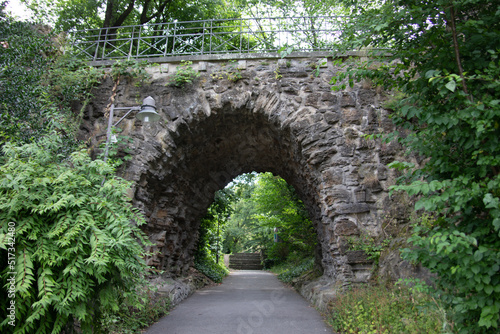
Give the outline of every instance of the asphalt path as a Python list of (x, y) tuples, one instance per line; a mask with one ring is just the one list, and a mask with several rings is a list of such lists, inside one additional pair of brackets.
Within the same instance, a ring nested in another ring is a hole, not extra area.
[(293, 290), (285, 286), (272, 274), (264, 271), (250, 270), (234, 271), (219, 285), (199, 290), (182, 302), (167, 315), (147, 330), (144, 334), (302, 334), (333, 333), (332, 329), (326, 325), (322, 316), (301, 296)]

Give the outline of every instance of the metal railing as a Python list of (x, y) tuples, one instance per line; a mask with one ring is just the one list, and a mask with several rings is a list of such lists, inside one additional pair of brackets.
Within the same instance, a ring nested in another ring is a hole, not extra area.
[(316, 16), (314, 17), (287, 17), (226, 19), (176, 22), (117, 27), (76, 31), (71, 34), (73, 48), (75, 53), (85, 60), (96, 61), (119, 59), (143, 59), (159, 57), (167, 57), (187, 55), (206, 55), (234, 53), (238, 54), (255, 53), (274, 53), (286, 47), (293, 47), (295, 51), (328, 51), (334, 43), (338, 42), (341, 34), (344, 17), (340, 16)]

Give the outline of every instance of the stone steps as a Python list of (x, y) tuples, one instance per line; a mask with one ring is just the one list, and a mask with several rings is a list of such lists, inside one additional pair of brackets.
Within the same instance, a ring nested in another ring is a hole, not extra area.
[(262, 270), (261, 258), (259, 253), (237, 253), (229, 256), (229, 268), (233, 269), (248, 270)]

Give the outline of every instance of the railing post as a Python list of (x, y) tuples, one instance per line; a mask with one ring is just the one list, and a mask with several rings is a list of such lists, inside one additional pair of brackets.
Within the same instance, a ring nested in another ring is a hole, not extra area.
[(106, 56), (105, 52), (108, 38), (109, 28), (108, 26), (107, 28), (105, 28), (106, 30), (104, 42), (102, 52), (102, 60), (105, 60)]
[(136, 50), (136, 57), (138, 58), (140, 54), (140, 45), (142, 37), (142, 30), (143, 26), (141, 25), (139, 28), (137, 43)]
[(175, 55), (176, 38), (177, 28), (177, 22), (174, 22), (174, 28), (173, 39), (172, 52), (172, 56)]
[(203, 21), (203, 26), (202, 35), (201, 39), (202, 37), (201, 53), (202, 56), (204, 53), (204, 49), (205, 35), (205, 31), (206, 21)]
[(210, 20), (210, 37), (209, 50), (209, 54), (212, 54), (212, 45), (213, 29), (213, 20)]
[[(166, 57), (168, 48), (168, 35), (166, 34), (168, 33), (169, 29), (167, 29), (167, 33), (165, 32), (165, 25), (163, 25), (163, 34), (165, 37), (165, 44), (164, 55), (162, 56)], [(166, 23), (167, 27), (169, 26), (169, 23)]]
[(242, 38), (243, 32), (242, 28), (243, 28), (242, 26), (243, 22), (241, 18), (240, 17), (239, 33), (239, 38), (240, 36), (239, 41), (240, 39), (239, 48), (239, 54), (242, 54), (242, 41), (243, 43)]
[(132, 56), (134, 40), (135, 28), (135, 26), (133, 26), (129, 42), (130, 42), (129, 52), (128, 55), (127, 60), (130, 60), (131, 56)]
[(94, 61), (96, 61), (98, 56), (99, 49), (101, 38), (102, 33), (102, 29), (99, 29), (98, 40), (97, 38), (96, 48), (94, 54), (93, 62)]

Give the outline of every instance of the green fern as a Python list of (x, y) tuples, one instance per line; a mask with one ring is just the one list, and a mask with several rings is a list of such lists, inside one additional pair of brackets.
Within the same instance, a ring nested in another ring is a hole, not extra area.
[[(75, 152), (66, 160), (56, 154), (63, 143), (55, 134), (36, 143), (17, 147), (8, 143), (4, 147), (6, 163), (0, 167), (0, 268), (6, 268), (8, 242), (6, 237), (8, 222), (15, 222), (16, 282), (16, 327), (9, 326), (6, 320), (0, 323), (0, 333), (61, 333), (66, 326), (71, 327), (75, 320), (79, 322), (83, 331), (99, 332), (102, 309), (117, 309), (119, 291), (132, 291), (147, 268), (144, 261), (144, 245), (149, 244), (142, 231), (137, 227), (145, 223), (143, 216), (133, 208), (127, 195), (130, 183), (114, 176), (113, 168), (100, 160), (92, 161), (84, 150)], [(4, 270), (0, 275), (0, 282), (3, 286), (7, 283), (8, 271)], [(0, 307), (5, 310), (10, 300), (0, 297)], [(107, 181), (101, 186), (104, 177)]]

